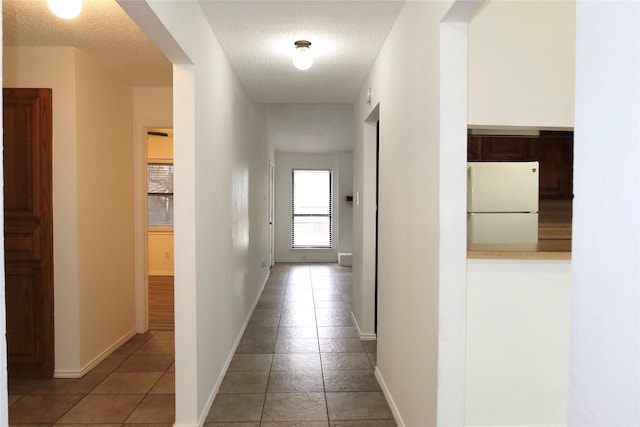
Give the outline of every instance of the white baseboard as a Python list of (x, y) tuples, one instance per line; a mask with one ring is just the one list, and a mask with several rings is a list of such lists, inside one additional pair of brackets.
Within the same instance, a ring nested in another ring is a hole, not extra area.
[[(567, 427), (567, 424), (514, 424), (510, 424), (510, 427)], [(484, 425), (470, 424), (467, 426), (472, 427), (495, 427), (495, 425)]]
[(223, 369), (214, 386), (209, 396), (205, 405), (206, 410), (201, 415), (197, 425), (195, 426), (188, 424), (174, 424), (175, 427), (203, 427), (211, 407), (219, 391), (222, 382), (226, 374), (245, 331), (265, 287), (269, 277), (267, 272), (259, 291), (245, 320), (240, 332), (235, 341), (231, 351), (226, 360)]
[(376, 340), (377, 338), (376, 334), (374, 333), (364, 333), (360, 328), (356, 318), (353, 312), (351, 310), (350, 312), (351, 316), (355, 327), (359, 336), (360, 340)]
[(76, 379), (82, 377), (103, 361), (121, 346), (134, 336), (137, 334), (136, 329), (134, 328), (117, 341), (91, 360), (91, 361), (79, 369), (74, 370), (72, 369), (55, 369), (53, 376), (55, 378), (65, 378)]
[(393, 399), (381, 373), (377, 366), (374, 371), (374, 374), (381, 388), (396, 422), (398, 427), (407, 427), (403, 420)]

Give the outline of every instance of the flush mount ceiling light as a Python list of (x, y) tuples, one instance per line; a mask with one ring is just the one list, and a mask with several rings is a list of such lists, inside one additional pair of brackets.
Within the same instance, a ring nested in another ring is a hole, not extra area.
[(293, 63), (296, 68), (300, 70), (307, 70), (312, 66), (313, 62), (313, 57), (310, 51), (311, 42), (304, 40), (300, 40), (293, 43), (296, 47), (295, 51), (292, 58)]
[(80, 14), (82, 7), (82, 0), (47, 0), (47, 4), (52, 12), (59, 17), (66, 19), (71, 19), (75, 18)]

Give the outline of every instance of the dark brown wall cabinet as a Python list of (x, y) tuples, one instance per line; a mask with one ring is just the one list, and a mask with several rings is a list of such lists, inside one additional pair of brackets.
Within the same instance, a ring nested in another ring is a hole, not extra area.
[(468, 135), (468, 161), (539, 161), (540, 167), (540, 198), (568, 199), (572, 198), (573, 156), (573, 132), (549, 131), (542, 131), (538, 137), (514, 136)]

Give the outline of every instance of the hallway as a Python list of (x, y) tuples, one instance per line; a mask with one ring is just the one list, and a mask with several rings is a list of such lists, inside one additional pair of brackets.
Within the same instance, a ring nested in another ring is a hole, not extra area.
[[(360, 341), (353, 325), (348, 307), (351, 297), (351, 269), (333, 264), (277, 264), (272, 271), (206, 420), (209, 426), (275, 427), (289, 425), (319, 427), (391, 427), (396, 425), (373, 373), (376, 360), (376, 341)], [(172, 331), (154, 331), (134, 337), (81, 379), (9, 380), (10, 426), (37, 424), (45, 426), (73, 424), (98, 424), (111, 426), (152, 424), (156, 427), (172, 427), (174, 419), (174, 336)]]
[(391, 427), (396, 425), (373, 373), (376, 360), (376, 341), (361, 341), (353, 325), (348, 305), (351, 299), (351, 269), (333, 264), (277, 264), (273, 268), (263, 293), (251, 318), (207, 419), (214, 426), (236, 426), (239, 421), (243, 427), (308, 426), (312, 427), (347, 426)]

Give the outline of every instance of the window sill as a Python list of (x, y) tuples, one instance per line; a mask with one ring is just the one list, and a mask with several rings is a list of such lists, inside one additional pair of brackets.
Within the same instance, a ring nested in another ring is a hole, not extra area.
[(332, 251), (336, 250), (334, 248), (320, 247), (303, 247), (299, 248), (289, 248), (289, 250), (293, 252), (300, 251), (307, 251), (311, 250), (316, 251)]
[(165, 233), (169, 234), (170, 232), (171, 234), (175, 231), (173, 226), (148, 226), (148, 232), (151, 233)]

